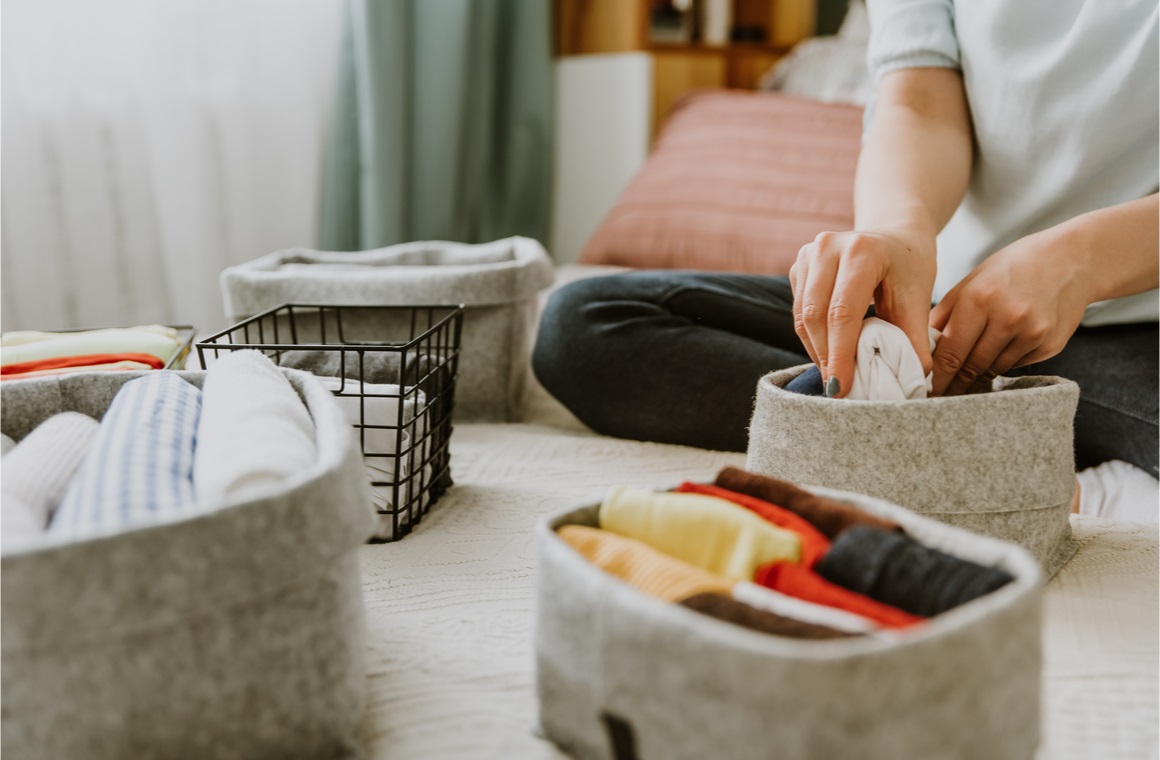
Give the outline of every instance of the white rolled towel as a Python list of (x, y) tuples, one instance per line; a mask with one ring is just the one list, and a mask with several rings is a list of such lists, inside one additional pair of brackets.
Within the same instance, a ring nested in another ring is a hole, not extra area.
[(803, 622), (824, 626), (840, 631), (851, 633), (871, 633), (879, 630), (881, 626), (875, 622), (857, 614), (792, 597), (750, 582), (743, 581), (734, 585), (732, 591), (733, 599), (759, 609)]
[(315, 427), (307, 409), (280, 369), (259, 351), (246, 350), (231, 352), (215, 361), (208, 370), (203, 386), (203, 406), (198, 428), (198, 439), (193, 468), (194, 489), (199, 501), (216, 500), (250, 489), (259, 489), (278, 483), (309, 468), (316, 460)]
[[(921, 362), (910, 341), (902, 329), (877, 317), (871, 317), (864, 320), (857, 348), (855, 375), (850, 391), (844, 398), (851, 400), (890, 400), (897, 401), (927, 398), (931, 390), (931, 376), (924, 373)], [(929, 328), (930, 350), (934, 350), (940, 335), (938, 331)]]
[[(360, 442), (368, 463), (385, 471), (395, 472), (396, 453), (407, 451), (410, 445), (410, 436), (406, 427), (426, 406), (425, 393), (412, 387), (404, 389), (395, 384), (362, 383), (358, 379), (326, 377), (319, 377), (320, 381), (333, 393), (348, 420), (353, 425), (365, 425), (360, 431)], [(403, 406), (401, 419), (399, 413), (400, 400)]]
[(52, 515), (60, 504), (72, 480), (90, 449), (99, 426), (96, 420), (77, 412), (65, 412), (50, 417), (39, 425), (15, 446), (2, 461), (0, 476), (0, 499), (1, 506), (0, 531), (6, 548), (45, 536)]
[[(393, 517), (383, 513), (396, 509), (392, 485), (373, 485), (377, 483), (391, 484), (405, 479), (413, 466), (417, 468), (427, 460), (430, 443), (426, 438), (426, 397), (422, 391), (393, 384), (364, 383), (352, 378), (319, 377), (320, 381), (333, 393), (349, 422), (356, 427), (364, 454), (365, 469), (371, 484), (372, 503), (380, 514), (378, 527), (375, 532), (376, 538), (391, 538), (393, 531)], [(399, 507), (409, 503), (412, 491), (430, 482), (428, 465), (426, 481), (421, 481), (420, 475), (399, 485)], [(399, 515), (399, 526), (406, 526), (411, 520), (408, 512)], [(412, 432), (421, 442), (411, 451)], [(400, 400), (402, 404), (401, 426), (399, 416)], [(421, 503), (415, 506), (416, 512), (422, 507)]]

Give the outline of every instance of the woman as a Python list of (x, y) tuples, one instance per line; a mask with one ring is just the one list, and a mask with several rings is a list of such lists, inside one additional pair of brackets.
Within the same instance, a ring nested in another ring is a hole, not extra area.
[[(1075, 429), (1079, 467), (1119, 458), (1157, 474), (1158, 224), (1160, 206), (1157, 2), (1106, 4), (1077, 0), (1012, 3), (995, 0), (869, 0), (872, 33), (868, 60), (878, 86), (868, 117), (855, 188), (856, 230), (825, 232), (802, 248), (788, 278), (681, 272), (640, 273), (579, 282), (555, 294), (544, 316), (533, 364), (543, 384), (589, 426), (608, 435), (742, 451), (757, 378), (771, 370), (813, 360), (821, 370), (828, 395), (840, 398), (852, 383), (857, 336), (868, 307), (906, 332), (940, 396), (965, 393), (1001, 374), (1054, 374), (1072, 378), (1082, 389)], [(926, 340), (928, 324), (943, 332), (933, 355)]]

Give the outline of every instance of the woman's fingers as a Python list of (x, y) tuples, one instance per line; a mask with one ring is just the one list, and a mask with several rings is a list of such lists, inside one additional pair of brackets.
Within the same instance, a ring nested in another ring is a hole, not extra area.
[(990, 387), (991, 382), (997, 377), (1004, 374), (1013, 367), (1020, 366), (1026, 356), (1037, 348), (1033, 342), (1019, 338), (1015, 338), (1000, 352), (989, 368), (980, 375), (966, 392), (971, 393), (986, 390)]
[(833, 243), (824, 232), (815, 243), (809, 253), (809, 265), (801, 294), (794, 299), (800, 303), (802, 323), (824, 379), (829, 377), (827, 362), (829, 357), (828, 318), (841, 252), (834, 249)]
[(799, 249), (798, 258), (790, 270), (789, 277), (793, 298), (792, 312), (793, 316), (794, 329), (810, 358), (816, 366), (818, 363), (818, 356), (812, 345), (802, 317), (802, 303), (801, 294), (803, 293), (808, 269), (809, 248), (814, 244), (810, 244)]
[(970, 351), (960, 368), (942, 393), (947, 396), (960, 395), (968, 392), (979, 383), (988, 383), (996, 376), (1010, 367), (999, 368), (1000, 359), (1016, 341), (1009, 336), (994, 329), (986, 329)]
[[(938, 344), (932, 356), (933, 364), (932, 394), (936, 396), (944, 395), (964, 366), (985, 330), (987, 323), (986, 313), (980, 310), (956, 309), (947, 320)], [(972, 365), (971, 369), (977, 378), (978, 373), (990, 367), (989, 363), (982, 367)], [(1004, 346), (992, 346), (988, 349), (994, 351), (990, 358), (993, 359)], [(981, 361), (982, 355), (974, 357), (973, 361)]]
[(858, 342), (866, 312), (873, 300), (878, 281), (875, 271), (864, 259), (843, 255), (838, 266), (826, 316), (826, 323), (828, 352), (826, 369), (822, 372), (827, 382), (827, 396), (841, 397), (847, 394), (852, 385), (854, 375)]

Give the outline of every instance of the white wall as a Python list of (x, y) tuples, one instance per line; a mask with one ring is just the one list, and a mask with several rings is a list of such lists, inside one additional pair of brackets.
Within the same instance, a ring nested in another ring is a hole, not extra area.
[(648, 153), (651, 112), (652, 59), (644, 52), (564, 57), (556, 62), (556, 149), (551, 251), (558, 265), (575, 262), (588, 238), (615, 202), (630, 179), (643, 163)]
[(4, 330), (107, 326), (159, 322), (197, 324), (204, 332), (226, 324), (217, 281), (219, 270), (280, 248), (315, 244), (324, 141), (334, 83), (343, 3), (335, 0), (4, 0), (0, 53), (2, 114), (2, 309)]

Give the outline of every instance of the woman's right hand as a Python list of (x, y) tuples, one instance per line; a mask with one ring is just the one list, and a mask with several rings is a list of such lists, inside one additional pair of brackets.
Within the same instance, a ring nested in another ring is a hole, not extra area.
[(928, 326), (936, 267), (934, 235), (903, 231), (882, 231), (823, 232), (814, 241), (801, 248), (789, 275), (794, 296), (793, 311), (795, 330), (826, 381), (826, 396), (840, 397), (849, 391), (853, 381), (857, 344), (866, 310), (873, 304), (879, 317), (898, 326), (907, 334), (927, 373), (931, 371), (932, 359), (929, 347)]

